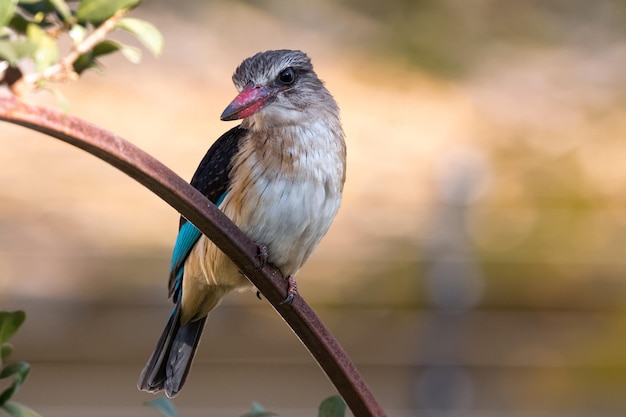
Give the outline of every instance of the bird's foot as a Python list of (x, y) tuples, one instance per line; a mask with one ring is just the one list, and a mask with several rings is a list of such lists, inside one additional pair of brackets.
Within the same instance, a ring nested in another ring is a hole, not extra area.
[(257, 253), (255, 257), (259, 260), (259, 264), (258, 269), (262, 269), (266, 264), (269, 257), (268, 249), (266, 244), (261, 243), (257, 243)]
[(260, 300), (262, 300), (261, 292), (258, 289), (256, 292), (256, 297)]
[(292, 304), (297, 294), (297, 284), (295, 279), (293, 276), (289, 275), (287, 278), (288, 287), (287, 288), (287, 297), (279, 304), (281, 305), (285, 304), (289, 305)]

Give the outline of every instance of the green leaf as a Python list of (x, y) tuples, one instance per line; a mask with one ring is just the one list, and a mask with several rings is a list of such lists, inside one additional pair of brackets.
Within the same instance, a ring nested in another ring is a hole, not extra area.
[(81, 22), (89, 22), (97, 25), (114, 15), (119, 10), (135, 7), (141, 0), (81, 0), (76, 13), (76, 18)]
[(120, 51), (130, 62), (135, 63), (140, 62), (141, 58), (141, 51), (137, 48), (126, 45), (121, 44), (117, 42), (109, 40), (106, 40), (99, 43), (92, 49), (91, 53), (94, 58), (112, 53), (116, 51)]
[(5, 343), (0, 346), (0, 368), (4, 362), (8, 359), (11, 354), (13, 350), (13, 346), (9, 343)]
[(0, 40), (0, 58), (8, 61), (11, 66), (16, 66), (18, 61), (22, 58), (29, 56), (34, 52), (36, 48), (34, 44), (29, 41), (25, 40), (16, 40), (12, 41)]
[(139, 49), (110, 40), (106, 40), (99, 43), (90, 51), (82, 55), (74, 62), (73, 66), (76, 73), (80, 74), (88, 69), (95, 68), (102, 68), (102, 67), (96, 58), (118, 51), (120, 51), (131, 63), (139, 63), (142, 57), (141, 52)]
[(72, 21), (72, 15), (69, 7), (65, 0), (47, 0), (54, 8), (59, 14), (62, 18), (65, 23), (68, 24)]
[(25, 362), (19, 362), (8, 366), (2, 369), (0, 373), (0, 378), (5, 378), (10, 376), (14, 377), (12, 384), (0, 394), (0, 406), (4, 406), (7, 401), (13, 396), (27, 377), (30, 371), (30, 365)]
[(266, 412), (265, 408), (259, 403), (255, 401), (253, 401), (252, 404), (252, 412)]
[(23, 34), (25, 34), (29, 21), (19, 14), (15, 14), (11, 20), (9, 24), (9, 28), (10, 27), (18, 33)]
[(14, 16), (18, 0), (0, 0), (0, 27), (5, 26)]
[(80, 75), (85, 71), (92, 68), (98, 68), (99, 64), (97, 60), (92, 57), (90, 53), (80, 55), (74, 62), (73, 65), (73, 69), (76, 73)]
[(95, 45), (91, 52), (95, 58), (104, 55), (106, 55), (120, 50), (124, 47), (117, 42), (110, 40), (105, 40)]
[(257, 402), (253, 402), (252, 404), (252, 408), (251, 412), (249, 412), (241, 416), (242, 417), (267, 417), (278, 416), (275, 413), (267, 411), (261, 404)]
[(325, 399), (320, 405), (318, 413), (318, 417), (344, 417), (346, 412), (346, 405), (341, 396), (332, 396)]
[(10, 415), (13, 417), (41, 417), (41, 415), (36, 412), (28, 407), (24, 405), (9, 401), (4, 404), (2, 408)]
[(23, 11), (33, 17), (36, 22), (40, 22), (44, 20), (45, 16), (56, 11), (52, 3), (47, 0), (19, 0), (18, 7)]
[(3, 344), (8, 341), (19, 328), (23, 323), (25, 319), (25, 313), (22, 311), (6, 312), (8, 311), (0, 311), (0, 344)]
[(168, 417), (179, 417), (177, 412), (171, 400), (164, 397), (160, 397), (146, 402), (144, 404), (155, 409), (165, 416)]
[(140, 62), (142, 58), (142, 54), (140, 49), (131, 46), (120, 44), (120, 52), (124, 55), (127, 60), (134, 64), (136, 64)]
[(25, 362), (18, 362), (7, 366), (3, 368), (0, 372), (0, 379), (9, 377), (10, 376), (15, 376), (25, 380), (30, 370), (30, 365)]
[(35, 24), (29, 24), (26, 33), (27, 37), (36, 47), (32, 57), (38, 70), (41, 71), (53, 64), (58, 59), (58, 50), (56, 40), (48, 35), (42, 28)]
[(116, 25), (116, 27), (127, 31), (135, 35), (139, 41), (145, 45), (146, 47), (153, 55), (158, 56), (162, 52), (163, 46), (163, 37), (156, 27), (150, 23), (140, 19), (132, 18), (122, 18)]

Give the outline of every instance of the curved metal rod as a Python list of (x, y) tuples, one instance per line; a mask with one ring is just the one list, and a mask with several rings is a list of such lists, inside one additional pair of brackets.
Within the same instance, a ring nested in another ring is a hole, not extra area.
[(286, 283), (280, 272), (270, 264), (259, 270), (256, 258), (256, 245), (205, 197), (167, 167), (136, 146), (120, 137), (83, 120), (50, 108), (28, 105), (12, 97), (0, 97), (0, 120), (26, 127), (64, 141), (88, 152), (107, 162), (141, 183), (182, 214), (215, 243), (241, 270), (272, 305), (296, 334), (328, 376), (355, 416), (360, 417), (385, 417), (385, 413), (372, 394), (363, 378), (340, 345), (301, 296), (296, 297), (292, 305), (279, 305), (286, 295)]

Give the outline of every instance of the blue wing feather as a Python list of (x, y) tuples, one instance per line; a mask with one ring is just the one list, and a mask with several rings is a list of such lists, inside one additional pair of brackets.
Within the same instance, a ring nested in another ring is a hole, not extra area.
[(192, 249), (201, 236), (202, 234), (191, 222), (187, 222), (180, 228), (173, 251), (170, 266), (170, 276), (175, 276), (173, 284), (174, 284), (170, 289), (170, 296), (173, 296), (174, 302), (178, 302), (184, 269), (184, 263)]
[(174, 246), (170, 266), (170, 272), (177, 272), (177, 269), (181, 267), (192, 248), (201, 236), (201, 232), (190, 222), (186, 222), (180, 229)]
[[(184, 270), (184, 264), (192, 249), (201, 236), (202, 234), (191, 222), (187, 221), (181, 227), (177, 236), (172, 255), (170, 266), (170, 276), (174, 276), (173, 285), (170, 289), (170, 294), (173, 298), (174, 302), (178, 301)], [(216, 206), (220, 206), (227, 193), (225, 191), (218, 199), (216, 202)]]

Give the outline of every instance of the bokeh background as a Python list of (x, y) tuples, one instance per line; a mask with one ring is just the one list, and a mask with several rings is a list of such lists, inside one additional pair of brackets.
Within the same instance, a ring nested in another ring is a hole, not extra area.
[[(335, 223), (308, 265), (299, 274), (299, 288), (350, 354), (390, 416), (534, 416), (622, 416), (626, 411), (626, 139), (626, 3), (619, 0), (515, 1), (465, 0), (180, 1), (152, 0), (132, 13), (156, 24), (166, 37), (164, 54), (133, 66), (119, 57), (105, 58), (105, 76), (91, 73), (62, 89), (74, 113), (134, 142), (188, 179), (211, 142), (234, 124), (219, 122), (219, 115), (236, 93), (229, 76), (241, 60), (261, 50), (288, 48), (305, 50), (341, 107), (349, 150), (344, 202)], [(17, 398), (47, 416), (154, 416), (157, 412), (141, 405), (153, 396), (136, 391), (135, 382), (169, 314), (166, 286), (169, 255), (177, 229), (177, 213), (134, 181), (88, 154), (25, 129), (4, 124), (0, 126), (0, 304), (26, 310), (28, 320), (15, 340), (15, 358), (30, 361), (34, 369)], [(248, 293), (231, 295), (212, 316), (187, 385), (175, 402), (182, 416), (240, 416), (254, 399), (283, 416), (313, 416), (320, 401), (335, 391), (311, 358), (267, 303)], [(56, 106), (52, 97), (41, 92), (29, 99)]]

